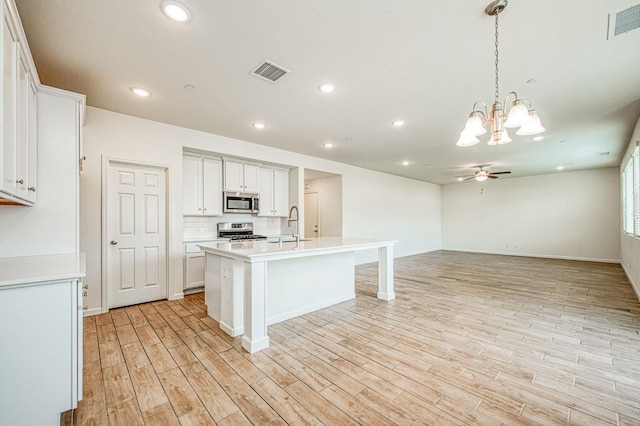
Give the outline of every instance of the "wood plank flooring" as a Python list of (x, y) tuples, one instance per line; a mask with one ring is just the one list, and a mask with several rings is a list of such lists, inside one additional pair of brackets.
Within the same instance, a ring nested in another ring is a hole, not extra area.
[(357, 299), (268, 327), (271, 347), (252, 356), (241, 349), (240, 338), (231, 338), (219, 329), (218, 323), (207, 316), (201, 293), (175, 301), (164, 301), (119, 309), (84, 320), (84, 397), (76, 411), (63, 414), (63, 425), (177, 425), (430, 424), (536, 424), (623, 425), (640, 424), (640, 305), (619, 264), (610, 264), (501, 256), (441, 251), (397, 259), (395, 265), (396, 300), (388, 303), (376, 299), (377, 264), (357, 266)]

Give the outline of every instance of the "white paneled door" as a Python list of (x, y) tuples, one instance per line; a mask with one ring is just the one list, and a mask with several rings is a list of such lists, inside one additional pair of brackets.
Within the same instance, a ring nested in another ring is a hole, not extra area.
[(314, 238), (319, 237), (319, 229), (318, 224), (319, 220), (318, 215), (318, 192), (312, 193), (305, 193), (304, 198), (304, 226), (305, 230), (304, 237), (307, 238)]
[(112, 308), (125, 306), (167, 298), (166, 199), (166, 173), (165, 169), (110, 162), (108, 169), (106, 197), (106, 235), (105, 248), (107, 268), (107, 307)]

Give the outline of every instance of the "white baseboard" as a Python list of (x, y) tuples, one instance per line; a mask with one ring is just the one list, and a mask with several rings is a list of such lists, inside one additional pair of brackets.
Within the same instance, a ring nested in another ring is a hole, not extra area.
[(478, 251), (474, 250), (450, 249), (440, 249), (443, 251), (448, 251), (465, 252), (483, 254), (502, 255), (507, 256), (526, 257), (543, 258), (564, 260), (581, 261), (604, 263), (615, 263), (619, 264), (622, 262), (618, 259), (608, 259), (594, 258), (582, 257), (570, 256), (550, 255), (546, 254), (524, 253), (502, 252)]
[(180, 293), (176, 293), (168, 297), (168, 300), (178, 300), (184, 298), (184, 293), (182, 292)]
[(626, 276), (631, 285), (632, 288), (635, 294), (637, 299), (640, 301), (640, 291), (639, 291), (637, 286), (633, 281), (631, 278), (631, 276), (626, 269), (624, 263), (621, 263), (622, 268), (625, 273)]
[(83, 316), (86, 317), (90, 316), (97, 315), (104, 313), (101, 307), (96, 307), (98, 308), (95, 308), (84, 310)]

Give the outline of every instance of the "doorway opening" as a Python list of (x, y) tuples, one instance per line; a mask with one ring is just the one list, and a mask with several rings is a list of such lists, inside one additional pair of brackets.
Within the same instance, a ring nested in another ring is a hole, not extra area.
[(305, 230), (304, 237), (309, 238), (335, 236), (342, 236), (342, 175), (308, 169), (304, 169), (304, 226)]

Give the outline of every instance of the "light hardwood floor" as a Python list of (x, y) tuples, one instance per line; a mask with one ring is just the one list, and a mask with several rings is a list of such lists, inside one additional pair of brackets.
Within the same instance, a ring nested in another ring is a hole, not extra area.
[(240, 338), (229, 338), (206, 313), (202, 294), (120, 309), (85, 319), (84, 350), (84, 398), (76, 412), (63, 415), (63, 424), (91, 425), (324, 424), (328, 425), (375, 424), (575, 424), (640, 425), (640, 305), (620, 266), (611, 264), (500, 256), (442, 251), (396, 259), (395, 267), (396, 300), (388, 303), (376, 299), (377, 265), (357, 266), (357, 299), (268, 327), (272, 347), (251, 356), (240, 348)]

